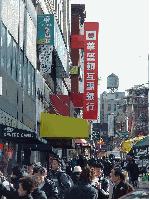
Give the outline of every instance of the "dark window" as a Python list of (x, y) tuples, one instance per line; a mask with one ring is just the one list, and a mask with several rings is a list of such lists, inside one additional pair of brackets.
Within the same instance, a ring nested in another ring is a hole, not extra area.
[(114, 111), (116, 111), (116, 104), (114, 104)]
[(108, 108), (107, 111), (111, 111), (111, 104), (108, 104)]

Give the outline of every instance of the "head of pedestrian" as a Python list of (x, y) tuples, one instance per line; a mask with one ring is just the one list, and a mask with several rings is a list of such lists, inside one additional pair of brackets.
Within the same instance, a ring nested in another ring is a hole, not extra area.
[(95, 171), (93, 167), (92, 167), (87, 166), (83, 168), (80, 176), (79, 181), (84, 181), (82, 182), (90, 183), (91, 184), (95, 177)]
[(40, 177), (40, 181), (41, 183), (44, 182), (46, 175), (46, 171), (44, 167), (41, 166), (37, 166), (33, 168), (33, 175), (35, 175), (39, 177)]
[(124, 171), (119, 169), (114, 169), (112, 176), (112, 178), (111, 178), (113, 183), (115, 183), (117, 185), (121, 182), (125, 181), (126, 177), (126, 176)]
[(30, 175), (34, 174), (33, 173), (33, 170), (34, 166), (35, 165), (32, 164), (28, 165), (27, 169), (27, 173)]
[(75, 166), (73, 171), (71, 172), (76, 173), (77, 173), (81, 174), (82, 170), (80, 166)]
[(34, 184), (34, 189), (38, 187), (39, 187), (40, 183), (41, 185), (40, 177), (35, 175), (32, 175), (30, 176)]
[(96, 162), (95, 165), (95, 169), (96, 177), (100, 177), (102, 175), (104, 167), (102, 163), (100, 162)]
[(12, 173), (11, 177), (14, 178), (20, 177), (21, 178), (23, 173), (20, 167), (18, 166), (16, 166), (12, 168)]
[(26, 196), (31, 195), (32, 192), (34, 187), (34, 183), (31, 178), (32, 177), (23, 177), (25, 178), (20, 178), (19, 181), (18, 195), (22, 198)]
[(61, 159), (59, 157), (55, 157), (53, 160), (52, 165), (52, 170), (54, 171), (58, 170), (61, 166)]

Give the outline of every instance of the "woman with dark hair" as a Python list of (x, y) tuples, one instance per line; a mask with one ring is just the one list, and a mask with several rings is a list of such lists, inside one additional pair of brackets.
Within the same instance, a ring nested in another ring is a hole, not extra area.
[(82, 170), (82, 172), (80, 176), (79, 180), (75, 185), (71, 187), (68, 193), (66, 194), (65, 199), (97, 199), (98, 197), (98, 191), (91, 185), (92, 181), (95, 177), (95, 173), (94, 168), (90, 167), (84, 167)]

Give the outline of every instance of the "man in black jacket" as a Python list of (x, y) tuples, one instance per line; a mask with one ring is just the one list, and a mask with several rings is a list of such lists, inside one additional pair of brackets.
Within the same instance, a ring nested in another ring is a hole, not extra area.
[(127, 194), (133, 190), (135, 188), (131, 187), (133, 186), (131, 185), (125, 181), (125, 172), (123, 170), (115, 169), (113, 174), (112, 175), (112, 182), (116, 183), (115, 184), (115, 185), (113, 189), (113, 193), (112, 197), (113, 199), (117, 199)]
[(103, 170), (104, 167), (102, 163), (100, 162), (96, 162), (95, 165), (96, 177), (98, 178), (94, 179), (97, 181), (94, 182), (94, 186), (97, 190), (98, 188), (98, 199), (108, 199), (109, 197), (109, 181), (108, 179), (104, 177)]
[(54, 182), (55, 186), (56, 187), (58, 188), (59, 198), (62, 199), (64, 198), (66, 193), (67, 193), (69, 189), (72, 185), (72, 181), (71, 183), (69, 179), (68, 181), (68, 175), (64, 172), (61, 170), (61, 162), (60, 158), (56, 157), (55, 159), (54, 157), (52, 164), (52, 168), (49, 172), (47, 177)]
[(46, 178), (44, 177), (46, 176), (45, 172), (46, 174), (45, 170), (42, 166), (38, 166), (34, 168), (33, 171), (33, 175), (39, 176), (40, 178), (41, 183), (38, 188), (43, 191), (44, 191), (47, 197), (47, 199), (57, 199), (58, 197), (58, 188), (55, 186), (53, 181)]

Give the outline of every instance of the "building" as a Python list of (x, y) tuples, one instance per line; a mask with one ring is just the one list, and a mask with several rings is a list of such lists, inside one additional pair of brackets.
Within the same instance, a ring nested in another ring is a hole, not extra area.
[[(71, 9), (69, 0), (61, 1), (47, 1), (47, 2), (40, 0), (39, 1), (33, 0), (12, 0), (11, 2), (3, 0), (0, 3), (0, 75), (2, 82), (2, 93), (0, 96), (0, 148), (1, 152), (0, 157), (0, 167), (4, 174), (11, 173), (11, 168), (17, 163), (27, 164), (29, 163), (41, 161), (45, 167), (49, 168), (49, 153), (58, 152), (52, 147), (53, 143), (48, 141), (40, 136), (41, 111), (47, 113), (52, 112), (51, 107), (53, 107), (58, 114), (60, 112), (56, 108), (55, 101), (52, 102), (51, 95), (55, 95), (56, 98), (61, 98), (57, 95), (68, 95), (71, 81), (69, 77), (69, 65), (71, 61), (70, 56), (70, 29)], [(56, 44), (57, 38), (54, 38), (54, 49), (52, 49), (52, 58), (51, 73), (46, 73), (41, 75), (41, 65), (39, 45), (37, 45), (37, 39), (38, 15), (42, 15), (44, 14), (50, 14), (54, 16), (55, 20), (55, 28), (56, 32), (55, 36), (59, 37), (60, 44)], [(69, 108), (72, 112), (73, 108), (69, 105)]]

